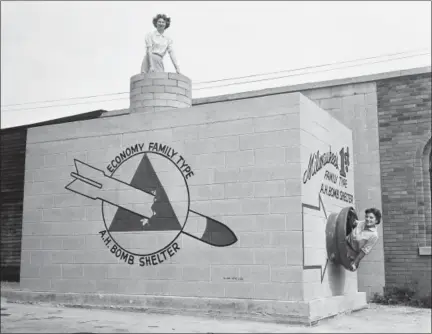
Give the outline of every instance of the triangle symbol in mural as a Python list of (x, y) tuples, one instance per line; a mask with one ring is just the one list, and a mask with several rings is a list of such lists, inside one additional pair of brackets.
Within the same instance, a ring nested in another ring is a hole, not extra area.
[(109, 228), (110, 232), (152, 231), (180, 231), (182, 227), (174, 211), (166, 193), (147, 155), (145, 153), (129, 185), (147, 192), (155, 194), (155, 200), (152, 206), (154, 215), (147, 220), (144, 216), (131, 212), (120, 207), (118, 208)]

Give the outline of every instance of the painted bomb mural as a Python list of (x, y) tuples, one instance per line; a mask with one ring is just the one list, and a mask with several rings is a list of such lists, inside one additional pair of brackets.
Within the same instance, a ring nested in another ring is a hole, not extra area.
[[(356, 276), (347, 272), (339, 266), (332, 264), (327, 255), (326, 242), (326, 229), (327, 219), (331, 213), (339, 213), (343, 208), (355, 206), (354, 189), (353, 147), (352, 134), (349, 129), (322, 110), (315, 109), (317, 113), (302, 116), (301, 143), (302, 141), (301, 156), (303, 241), (304, 249), (303, 268), (314, 277), (314, 281), (322, 285), (323, 289), (315, 294), (314, 297), (329, 295), (341, 295), (351, 288), (356, 290)], [(330, 289), (326, 289), (324, 283), (328, 283)]]
[[(237, 242), (237, 238), (233, 231), (223, 223), (194, 210), (187, 182), (194, 174), (193, 169), (182, 155), (173, 148), (162, 143), (150, 142), (148, 143), (138, 143), (119, 152), (103, 170), (78, 160), (74, 160), (76, 171), (71, 173), (73, 181), (66, 185), (66, 189), (89, 199), (101, 202), (101, 217), (103, 221), (99, 234), (108, 251), (125, 263), (142, 267), (155, 266), (168, 260), (181, 250), (177, 239), (182, 234), (216, 247), (227, 247)], [(187, 221), (192, 218), (201, 226), (200, 233), (188, 231)], [(154, 238), (142, 238), (150, 233)]]

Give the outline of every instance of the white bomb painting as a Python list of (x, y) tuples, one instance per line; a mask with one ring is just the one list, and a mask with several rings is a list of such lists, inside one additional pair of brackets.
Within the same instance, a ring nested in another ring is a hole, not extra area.
[[(138, 144), (127, 149), (114, 158), (105, 171), (78, 160), (74, 161), (76, 171), (71, 173), (73, 180), (66, 186), (68, 190), (92, 200), (101, 202), (101, 214), (105, 229), (100, 232), (101, 238), (114, 255), (130, 264), (138, 263), (142, 266), (155, 265), (162, 263), (179, 251), (180, 247), (176, 240), (182, 234), (214, 247), (227, 247), (237, 242), (237, 237), (228, 226), (200, 212), (194, 210), (186, 178), (193, 176), (192, 168), (187, 165), (184, 158), (168, 146), (151, 142), (145, 152), (144, 145)], [(188, 229), (187, 221), (191, 219), (199, 225), (198, 231)], [(150, 233), (153, 237), (147, 238)]]

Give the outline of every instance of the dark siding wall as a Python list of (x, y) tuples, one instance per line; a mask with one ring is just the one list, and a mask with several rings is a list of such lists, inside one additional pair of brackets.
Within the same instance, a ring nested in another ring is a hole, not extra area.
[(431, 292), (431, 256), (419, 256), (419, 246), (430, 246), (431, 223), (430, 218), (431, 195), (430, 190), (430, 175), (424, 162), (428, 157), (424, 157), (430, 146), (431, 124), (431, 73), (382, 80), (377, 82), (378, 111), (382, 194), (386, 286), (402, 286), (407, 283), (417, 285), (417, 291), (424, 295)]
[(1, 281), (19, 281), (21, 245), (22, 221), (24, 182), (26, 140), (27, 128), (18, 128), (20, 129), (2, 130), (0, 139), (1, 147), (0, 161), (1, 183), (0, 187), (1, 193), (0, 214), (1, 250)]
[(52, 120), (8, 129), (2, 129), (0, 132), (1, 146), (0, 163), (1, 205), (0, 227), (1, 237), (1, 281), (19, 281), (20, 277), (21, 247), (24, 185), (25, 167), (26, 145), (27, 129), (33, 127), (93, 119), (100, 117), (106, 110), (97, 110), (86, 113), (70, 116)]

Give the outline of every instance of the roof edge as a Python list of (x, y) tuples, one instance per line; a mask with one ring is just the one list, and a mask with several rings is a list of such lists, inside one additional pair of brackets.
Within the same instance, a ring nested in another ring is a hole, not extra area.
[(72, 122), (93, 119), (98, 118), (102, 115), (108, 111), (101, 109), (88, 112), (67, 116), (48, 120), (35, 123), (32, 123), (15, 126), (3, 128), (0, 129), (1, 132), (9, 130), (17, 130), (27, 128), (37, 127), (42, 126)]
[(398, 77), (400, 77), (421, 74), (431, 73), (431, 66), (422, 67), (372, 74), (349, 78), (338, 79), (293, 85), (274, 88), (269, 88), (258, 90), (229, 94), (208, 97), (193, 99), (192, 106), (213, 103), (230, 101), (249, 98), (280, 94), (314, 89), (352, 84), (363, 83), (382, 80)]

